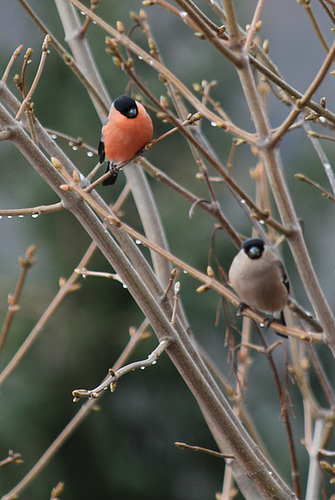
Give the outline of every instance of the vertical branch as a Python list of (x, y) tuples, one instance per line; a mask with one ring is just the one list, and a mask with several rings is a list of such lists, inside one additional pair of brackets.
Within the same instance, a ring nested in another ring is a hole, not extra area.
[[(85, 33), (82, 33), (80, 24), (76, 10), (67, 0), (54, 0), (65, 32), (65, 38), (71, 49), (75, 60), (79, 68), (94, 89), (97, 89), (107, 107), (110, 107), (111, 101), (107, 90), (100, 75), (87, 41)], [(102, 122), (106, 119), (105, 107), (101, 107), (101, 102), (97, 100), (95, 94), (94, 95), (88, 87), (88, 92), (93, 103)]]
[[(248, 55), (243, 53), (243, 49), (237, 44), (233, 47), (240, 55), (242, 63), (236, 67), (240, 80), (258, 136), (258, 147), (262, 156), (271, 188), (284, 226), (290, 230), (287, 239), (300, 276), (310, 301), (324, 330), (326, 340), (335, 357), (335, 319), (328, 304), (318, 281), (309, 256), (298, 220), (283, 173), (279, 151), (271, 145), (271, 129), (255, 84), (250, 65)], [(235, 27), (236, 17), (232, 12), (233, 6), (231, 0), (225, 0), (227, 18), (231, 15), (230, 24)]]
[[(88, 80), (93, 84), (97, 84), (101, 93), (107, 97), (107, 92), (103, 84), (99, 71), (93, 58), (88, 44), (81, 31), (76, 9), (67, 0), (55, 0), (62, 20), (66, 39), (72, 50), (79, 66)], [(125, 174), (132, 191), (137, 208), (144, 228), (149, 238), (158, 243), (163, 247), (167, 249), (167, 241), (159, 214), (158, 209), (149, 185), (142, 170), (135, 164), (129, 164), (125, 170)], [(155, 271), (161, 284), (168, 282), (171, 270), (170, 264), (164, 259), (154, 253), (151, 253)], [(100, 114), (102, 122), (106, 117)]]
[(310, 458), (310, 463), (308, 472), (308, 476), (305, 500), (313, 500), (319, 497), (320, 486), (321, 478), (321, 472), (319, 460), (319, 455), (320, 447), (325, 426), (325, 422), (324, 418), (318, 418), (315, 422), (313, 439), (308, 447), (308, 451)]

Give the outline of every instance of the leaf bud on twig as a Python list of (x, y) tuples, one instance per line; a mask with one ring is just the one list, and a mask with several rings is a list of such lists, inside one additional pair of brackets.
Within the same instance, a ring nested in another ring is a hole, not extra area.
[(160, 105), (166, 109), (170, 108), (169, 107), (169, 104), (167, 100), (164, 96), (160, 96)]
[(139, 23), (139, 17), (134, 11), (130, 11), (129, 13), (130, 17), (134, 22)]
[(264, 39), (263, 46), (263, 50), (267, 55), (269, 51), (269, 41), (267, 38), (265, 41)]
[(123, 23), (121, 21), (117, 21), (116, 24), (116, 28), (118, 32), (122, 35), (125, 33), (125, 29)]
[(59, 160), (55, 157), (51, 157), (50, 159), (52, 164), (56, 169), (60, 169), (61, 168), (61, 164)]
[(107, 44), (108, 49), (111, 54), (114, 54), (118, 52), (118, 43), (116, 39), (113, 39), (109, 37), (106, 37), (105, 40), (106, 46)]
[[(142, 9), (139, 11), (140, 19), (145, 22), (147, 20), (147, 16), (146, 13), (144, 9)], [(155, 3), (154, 1), (150, 1), (147, 5), (154, 5)], [(142, 2), (143, 4), (145, 3), (143, 2)]]
[(212, 267), (211, 266), (207, 266), (207, 276), (211, 277), (209, 278), (214, 278), (215, 275)]
[(122, 61), (119, 57), (115, 56), (112, 59), (114, 64), (119, 68), (122, 69)]
[(130, 70), (133, 68), (134, 64), (134, 60), (132, 58), (128, 58), (126, 62), (126, 67), (129, 71)]

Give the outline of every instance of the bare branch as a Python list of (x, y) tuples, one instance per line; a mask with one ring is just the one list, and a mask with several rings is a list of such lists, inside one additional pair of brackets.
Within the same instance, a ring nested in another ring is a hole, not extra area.
[(18, 282), (16, 286), (15, 291), (13, 295), (10, 294), (8, 298), (8, 310), (0, 335), (0, 355), (4, 346), (9, 330), (11, 324), (15, 313), (19, 310), (19, 306), (18, 302), (22, 292), (23, 287), (26, 277), (28, 270), (34, 265), (35, 261), (34, 255), (35, 251), (35, 247), (32, 245), (26, 251), (24, 258), (20, 257), (19, 262), (21, 267), (21, 271)]
[(102, 384), (91, 390), (81, 389), (73, 390), (72, 394), (74, 398), (74, 402), (78, 402), (80, 399), (87, 398), (98, 398), (109, 386), (112, 393), (114, 392), (118, 380), (123, 376), (138, 369), (144, 370), (145, 368), (156, 364), (159, 357), (168, 347), (171, 340), (162, 338), (158, 346), (148, 355), (147, 359), (131, 363), (115, 371), (111, 369), (108, 376), (105, 379)]
[(33, 94), (37, 86), (42, 74), (46, 60), (46, 59), (49, 54), (49, 46), (51, 42), (50, 36), (47, 34), (43, 42), (42, 47), (42, 54), (39, 66), (37, 71), (33, 82), (30, 89), (21, 105), (19, 110), (16, 115), (15, 119), (20, 120), (23, 113), (26, 109), (27, 106), (30, 102)]
[(283, 136), (288, 130), (291, 125), (292, 125), (311, 98), (324, 79), (328, 71), (330, 66), (333, 62), (335, 55), (335, 41), (328, 53), (326, 58), (317, 74), (304, 94), (301, 98), (296, 101), (294, 109), (290, 113), (286, 119), (283, 123), (272, 136), (271, 142), (275, 146), (279, 140), (281, 140)]
[(247, 37), (244, 44), (244, 50), (247, 54), (249, 51), (255, 35), (258, 30), (257, 26), (259, 22), (261, 11), (264, 5), (264, 0), (258, 0), (258, 1), (254, 14), (253, 18), (247, 33)]
[(5, 83), (6, 83), (10, 72), (13, 65), (16, 60), (20, 55), (22, 51), (23, 47), (23, 45), (19, 45), (15, 50), (12, 55), (4, 72), (2, 77), (2, 81)]
[(201, 452), (215, 457), (217, 458), (226, 459), (234, 459), (234, 456), (221, 453), (198, 446), (192, 446), (185, 443), (179, 442), (175, 442), (175, 445), (180, 448), (184, 450), (188, 450), (197, 452)]
[(42, 205), (34, 207), (29, 208), (13, 209), (0, 209), (0, 217), (19, 217), (30, 216), (34, 218), (42, 214), (47, 214), (56, 212), (60, 211), (64, 209), (62, 202), (59, 202), (54, 204), (48, 205)]

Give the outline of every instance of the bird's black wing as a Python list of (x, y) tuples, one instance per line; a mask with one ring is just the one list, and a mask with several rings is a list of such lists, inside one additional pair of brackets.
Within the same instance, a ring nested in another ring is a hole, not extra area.
[[(110, 177), (105, 180), (102, 184), (103, 186), (112, 185), (115, 183), (117, 178), (118, 172), (114, 165), (112, 163), (108, 162), (106, 173), (110, 171)], [(98, 151), (99, 161), (101, 165), (105, 160), (105, 151), (104, 144), (103, 135), (101, 135), (101, 139), (98, 146)], [(108, 121), (108, 118), (107, 118), (104, 124), (105, 126)]]
[(101, 139), (98, 146), (98, 151), (99, 161), (101, 165), (105, 160), (105, 151), (103, 138), (101, 138)]
[(282, 278), (282, 282), (286, 288), (288, 293), (290, 293), (290, 284), (282, 261), (278, 259), (276, 263), (276, 264), (279, 268), (281, 272)]
[(290, 284), (287, 276), (284, 270), (283, 283), (286, 288), (288, 293), (290, 293)]

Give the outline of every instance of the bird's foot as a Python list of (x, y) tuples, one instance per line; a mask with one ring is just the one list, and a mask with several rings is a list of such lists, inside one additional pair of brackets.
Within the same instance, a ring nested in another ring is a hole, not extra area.
[[(276, 322), (281, 323), (281, 320), (277, 318), (276, 318), (272, 315), (265, 318), (261, 325), (264, 326), (267, 330), (273, 322)], [(274, 332), (278, 335), (284, 338), (289, 338), (285, 335), (277, 332)]]
[(240, 302), (240, 303), (237, 310), (237, 316), (238, 316), (242, 315), (247, 306), (248, 305), (243, 302)]
[(261, 326), (266, 328), (266, 329), (270, 327), (271, 323), (275, 321), (275, 319), (273, 315), (265, 317), (261, 324)]

